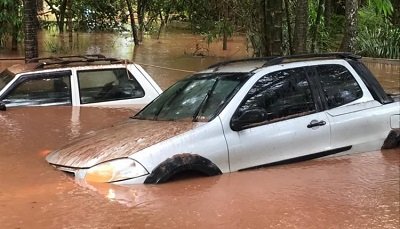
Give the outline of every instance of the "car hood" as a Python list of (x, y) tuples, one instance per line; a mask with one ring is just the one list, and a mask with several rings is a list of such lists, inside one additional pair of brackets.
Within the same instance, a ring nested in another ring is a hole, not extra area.
[(165, 140), (188, 131), (194, 128), (195, 123), (191, 122), (171, 121), (154, 121), (133, 119), (109, 128), (85, 134), (84, 137), (72, 142), (60, 149), (49, 154), (45, 159), (51, 164), (61, 166), (79, 168), (88, 168), (102, 162), (114, 159), (128, 157), (134, 153)]

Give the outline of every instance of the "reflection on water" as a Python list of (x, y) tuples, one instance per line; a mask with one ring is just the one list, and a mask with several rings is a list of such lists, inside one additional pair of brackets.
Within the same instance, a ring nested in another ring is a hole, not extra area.
[[(135, 111), (128, 109), (52, 107), (41, 108), (14, 108), (0, 114), (0, 223), (0, 228), (206, 228), (399, 228), (400, 200), (400, 180), (399, 176), (400, 149), (365, 153), (348, 156), (326, 158), (294, 164), (226, 174), (220, 176), (177, 181), (161, 185), (116, 186), (111, 184), (89, 184), (78, 182), (48, 165), (44, 160), (44, 155), (86, 132), (108, 127), (117, 122), (125, 122)], [(117, 38), (103, 34), (92, 35), (80, 34), (81, 52), (101, 52), (106, 54), (135, 60), (140, 63), (194, 71), (198, 70), (223, 59), (215, 57), (200, 58), (189, 55), (200, 38), (189, 34), (167, 34), (161, 41), (149, 39), (134, 51), (129, 38)], [(399, 83), (399, 64), (367, 63), (388, 91), (397, 91)], [(163, 69), (143, 65), (164, 89), (190, 73)], [(240, 39), (231, 41), (232, 50), (224, 54), (217, 45), (210, 48), (214, 55), (226, 58), (237, 58), (246, 55)], [(8, 65), (2, 60), (0, 68)], [(46, 54), (42, 43), (41, 53)]]

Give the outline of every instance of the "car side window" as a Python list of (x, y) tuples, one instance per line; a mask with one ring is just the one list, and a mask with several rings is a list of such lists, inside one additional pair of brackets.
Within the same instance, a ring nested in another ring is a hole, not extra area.
[(144, 97), (145, 93), (141, 86), (133, 76), (130, 72), (123, 68), (117, 69), (89, 70), (82, 71), (78, 71), (78, 76), (80, 96), (81, 103), (84, 104), (117, 100), (139, 98)]
[(64, 76), (54, 76), (31, 78), (30, 80), (29, 76), (15, 87), (10, 92), (2, 101), (9, 106), (31, 105), (71, 105), (71, 89), (70, 78), (69, 74)]
[(362, 97), (362, 90), (352, 75), (347, 68), (341, 65), (321, 65), (316, 67), (317, 72), (319, 76), (320, 81), (322, 88), (324, 98), (325, 97), (329, 109), (333, 108), (349, 103)]
[(263, 120), (258, 120), (258, 122), (273, 122), (300, 116), (315, 112), (316, 109), (311, 90), (306, 75), (306, 73), (303, 68), (297, 68), (293, 69), (288, 69), (271, 73), (259, 79), (250, 90), (244, 100), (238, 108), (232, 120), (244, 118), (240, 116), (245, 116), (254, 112), (255, 110), (258, 114), (262, 113)]

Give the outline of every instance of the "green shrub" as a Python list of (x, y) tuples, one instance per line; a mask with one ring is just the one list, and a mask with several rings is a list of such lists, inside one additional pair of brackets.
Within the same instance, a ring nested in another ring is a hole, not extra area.
[(378, 28), (370, 28), (366, 27), (362, 30), (360, 32), (358, 36), (358, 49), (359, 53), (365, 56), (385, 58), (400, 59), (400, 28), (395, 28), (388, 24)]

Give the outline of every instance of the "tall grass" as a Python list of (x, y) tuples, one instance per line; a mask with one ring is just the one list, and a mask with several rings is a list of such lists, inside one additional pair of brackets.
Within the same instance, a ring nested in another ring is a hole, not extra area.
[(389, 23), (380, 27), (376, 27), (372, 28), (365, 27), (359, 32), (358, 37), (358, 52), (364, 56), (365, 56), (396, 59), (400, 59), (400, 28), (394, 28)]

